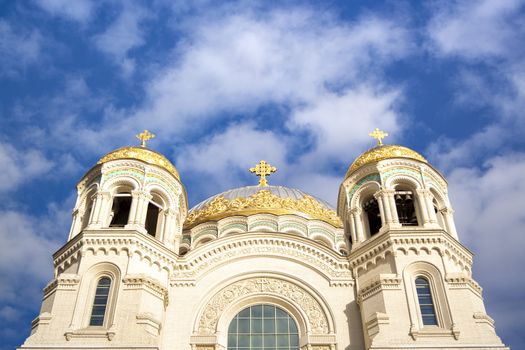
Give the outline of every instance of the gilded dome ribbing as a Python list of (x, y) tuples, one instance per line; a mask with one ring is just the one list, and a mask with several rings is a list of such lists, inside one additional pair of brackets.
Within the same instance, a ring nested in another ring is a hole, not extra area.
[(405, 158), (412, 159), (427, 163), (427, 160), (421, 155), (415, 151), (403, 146), (395, 145), (380, 145), (370, 149), (359, 156), (350, 166), (346, 174), (346, 178), (353, 172), (359, 168), (363, 166), (371, 163), (375, 163), (381, 160), (393, 158)]
[(127, 147), (123, 147), (115, 150), (107, 154), (100, 159), (96, 164), (102, 164), (111, 161), (121, 159), (133, 159), (142, 161), (147, 163), (153, 165), (160, 167), (164, 169), (173, 175), (176, 179), (180, 181), (180, 177), (178, 172), (174, 165), (164, 156), (157, 152), (144, 147), (132, 146)]
[(327, 203), (319, 199), (309, 195), (299, 190), (280, 186), (247, 186), (240, 188), (232, 189), (211, 197), (200, 203), (190, 210), (189, 214), (184, 224), (186, 229), (193, 227), (201, 223), (209, 221), (216, 221), (229, 216), (243, 216), (252, 215), (260, 213), (267, 213), (277, 215), (284, 215), (289, 214), (298, 215), (309, 219), (320, 220), (328, 223), (336, 227), (342, 227), (342, 222), (333, 208)]

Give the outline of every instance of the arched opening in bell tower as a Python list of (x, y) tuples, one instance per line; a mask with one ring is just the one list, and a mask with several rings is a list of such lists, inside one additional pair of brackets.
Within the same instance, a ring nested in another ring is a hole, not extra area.
[(126, 191), (117, 193), (113, 196), (113, 200), (111, 214), (111, 218), (110, 222), (109, 227), (124, 227), (128, 223), (131, 206), (132, 198), (131, 193)]
[(416, 210), (414, 191), (410, 188), (401, 186), (396, 189), (394, 198), (399, 221), (400, 224), (404, 226), (419, 226)]
[(382, 225), (381, 217), (380, 212), (378, 201), (372, 196), (364, 200), (362, 205), (364, 213), (365, 213), (364, 217), (365, 227), (367, 229), (369, 236), (373, 236), (378, 233)]

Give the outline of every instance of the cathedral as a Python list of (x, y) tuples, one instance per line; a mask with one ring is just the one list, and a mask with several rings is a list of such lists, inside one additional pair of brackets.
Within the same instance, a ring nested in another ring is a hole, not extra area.
[(215, 195), (189, 209), (185, 187), (175, 166), (164, 156), (146, 146), (146, 141), (155, 136), (146, 130), (138, 135), (141, 145), (120, 148), (103, 156), (77, 183), (77, 199), (67, 242), (53, 255), (54, 277), (44, 289), (41, 309), (31, 326), (31, 333), (19, 350), (46, 349), (275, 350), (363, 350), (367, 349), (484, 350), (508, 349), (496, 334), (493, 319), (486, 313), (480, 285), (472, 278), (472, 254), (458, 239), (445, 177), (419, 153), (403, 146), (383, 144), (385, 133), (377, 129), (370, 134), (378, 143), (351, 163), (340, 185), (336, 209), (326, 202), (300, 190), (268, 183), (267, 177), (277, 170), (270, 162), (261, 161), (249, 170), (260, 177), (258, 185), (235, 188)]

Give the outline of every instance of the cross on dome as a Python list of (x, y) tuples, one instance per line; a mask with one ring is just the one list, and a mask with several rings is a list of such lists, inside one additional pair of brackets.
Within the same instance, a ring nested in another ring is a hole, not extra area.
[(261, 177), (258, 186), (267, 186), (267, 182), (266, 177), (277, 171), (277, 168), (272, 166), (265, 161), (266, 160), (261, 160), (259, 164), (258, 164), (254, 167), (250, 168), (249, 171), (256, 174), (256, 175)]
[(379, 146), (384, 144), (383, 143), (382, 140), (389, 135), (389, 134), (377, 128), (375, 130), (369, 133), (369, 137), (370, 136), (375, 139), (377, 139), (378, 143)]
[(147, 141), (155, 137), (155, 135), (146, 129), (144, 131), (136, 135), (135, 135), (141, 142), (140, 146), (142, 147), (146, 147), (146, 141)]

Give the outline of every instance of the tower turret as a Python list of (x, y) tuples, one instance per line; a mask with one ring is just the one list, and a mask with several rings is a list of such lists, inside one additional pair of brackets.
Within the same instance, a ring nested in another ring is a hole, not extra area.
[(106, 347), (109, 340), (114, 347), (123, 347), (158, 348), (160, 341), (160, 332), (168, 303), (169, 281), (182, 237), (182, 226), (187, 214), (187, 203), (186, 194), (178, 173), (172, 163), (161, 154), (145, 147), (145, 142), (155, 135), (145, 131), (137, 136), (141, 142), (140, 146), (123, 147), (106, 154), (82, 177), (77, 186), (78, 195), (73, 215), (73, 220), (67, 243), (53, 255), (54, 263), (54, 278), (45, 289), (40, 315), (33, 322), (32, 333), (23, 347), (41, 346), (77, 348), (82, 347)]
[(470, 347), (481, 349), (490, 344), (495, 347), (504, 346), (495, 334), (493, 321), (486, 313), (481, 295), (481, 289), (471, 275), (472, 253), (459, 242), (452, 215), (453, 211), (449, 200), (446, 180), (422, 155), (408, 148), (397, 145), (383, 145), (382, 140), (387, 134), (377, 129), (369, 135), (379, 140), (378, 144), (362, 154), (351, 164), (339, 190), (338, 213), (344, 223), (346, 236), (350, 244), (350, 264), (355, 279), (356, 293), (361, 315), (366, 348), (375, 349), (392, 348), (392, 344), (397, 344), (396, 349), (416, 348), (439, 344), (440, 349), (450, 348), (459, 349)]

